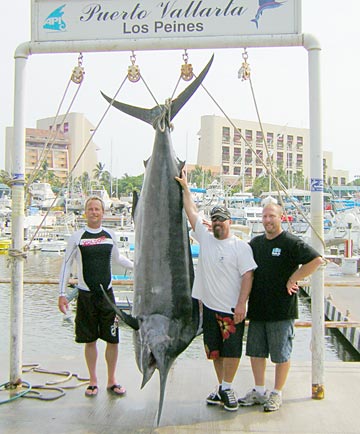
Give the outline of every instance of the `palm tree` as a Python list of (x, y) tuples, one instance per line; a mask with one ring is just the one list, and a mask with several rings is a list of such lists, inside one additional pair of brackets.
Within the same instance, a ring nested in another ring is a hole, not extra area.
[(12, 178), (8, 171), (2, 170), (0, 170), (0, 183), (4, 184), (10, 187), (11, 187), (12, 183)]
[(99, 164), (98, 162), (93, 170), (94, 176), (94, 178), (98, 181), (100, 181), (102, 175), (104, 171), (105, 165), (104, 163), (99, 162)]

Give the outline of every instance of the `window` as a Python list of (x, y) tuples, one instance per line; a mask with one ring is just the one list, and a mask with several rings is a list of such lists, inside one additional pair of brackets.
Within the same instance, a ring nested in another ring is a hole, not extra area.
[(222, 130), (222, 142), (225, 143), (230, 143), (230, 128), (228, 127), (223, 127)]
[(273, 146), (274, 137), (274, 133), (270, 132), (268, 132), (267, 135), (267, 146), (271, 149)]
[(256, 131), (256, 143), (262, 143), (263, 141), (263, 135), (261, 131)]
[(241, 172), (241, 168), (239, 167), (234, 167), (233, 173), (235, 174), (233, 175), (240, 176)]
[(292, 163), (293, 155), (292, 153), (288, 153), (287, 156), (287, 168), (292, 168)]
[(63, 126), (64, 133), (68, 133), (69, 129), (69, 123), (67, 122), (65, 122)]
[(241, 148), (237, 147), (234, 147), (234, 155), (233, 159), (234, 164), (240, 164), (241, 162)]
[(256, 165), (262, 165), (261, 159), (262, 161), (263, 157), (263, 151), (261, 150), (256, 150), (256, 157), (257, 155), (256, 161)]
[(227, 146), (223, 146), (222, 149), (222, 161), (224, 161), (229, 162), (230, 160), (230, 148)]
[(245, 137), (247, 141), (252, 141), (253, 139), (253, 134), (252, 130), (245, 130)]
[(252, 151), (250, 149), (246, 149), (245, 154), (245, 164), (251, 164), (252, 162)]
[(228, 175), (229, 173), (229, 166), (222, 166), (222, 172), (224, 175)]
[(234, 144), (240, 144), (241, 142), (241, 130), (239, 129), (235, 129), (234, 132)]

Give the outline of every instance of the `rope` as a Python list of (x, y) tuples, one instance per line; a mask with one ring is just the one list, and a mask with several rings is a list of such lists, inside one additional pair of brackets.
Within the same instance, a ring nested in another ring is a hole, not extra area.
[(280, 193), (280, 189), (284, 192), (286, 196), (296, 208), (298, 212), (302, 215), (316, 235), (321, 242), (324, 248), (326, 247), (325, 241), (314, 227), (311, 222), (296, 203), (292, 199), (284, 185), (281, 182), (276, 176), (273, 170), (273, 164), (271, 156), (269, 150), (265, 136), (261, 119), (259, 111), (251, 78), (250, 69), (246, 67), (247, 63), (247, 54), (246, 48), (243, 55), (244, 61), (242, 66), (244, 69), (243, 81), (244, 80), (248, 79), (250, 86), (255, 108), (257, 115), (258, 120), (262, 135), (263, 141), (266, 150), (268, 161), (269, 159), (270, 171), (262, 159), (259, 158), (255, 151), (256, 158), (257, 157), (268, 171), (270, 175), (274, 179), (276, 186), (280, 202), (283, 209), (285, 213), (286, 220), (290, 229), (290, 232), (292, 232), (292, 227), (287, 215), (285, 208), (283, 199)]
[[(21, 385), (22, 389), (25, 385), (26, 389), (20, 392), (18, 392), (14, 395), (7, 399), (0, 401), (0, 405), (3, 404), (11, 402), (19, 398), (24, 396), (31, 391), (31, 386), (29, 382), (23, 381)], [(0, 385), (0, 391), (3, 390), (9, 390), (13, 388), (10, 383), (11, 382), (7, 382)]]
[[(203, 83), (201, 85), (204, 90), (210, 98), (222, 113), (227, 120), (234, 129), (238, 132), (240, 136), (251, 151), (260, 162), (269, 173), (269, 169), (263, 158), (258, 155), (253, 147), (247, 140), (243, 135), (241, 131), (234, 123), (227, 114), (221, 106), (207, 89)], [(322, 243), (325, 249), (325, 243), (323, 239), (313, 226), (306, 216), (304, 215), (302, 211), (295, 202), (293, 202), (287, 191), (285, 187), (278, 178), (277, 178), (272, 169), (272, 166), (270, 166), (270, 173), (272, 177), (273, 177), (278, 188), (281, 189), (294, 205), (298, 211), (306, 220), (316, 235)], [(242, 67), (243, 71), (239, 71), (243, 73), (243, 79), (250, 79), (250, 68), (244, 68), (244, 62)], [(253, 97), (254, 102), (258, 116), (259, 122), (262, 128), (262, 126), (260, 119), (259, 112), (257, 107), (256, 100), (252, 85), (251, 86)], [(267, 144), (264, 142), (266, 148), (268, 152)], [(262, 129), (263, 138), (264, 141), (264, 134)], [(281, 201), (281, 194), (279, 194), (280, 199)], [(247, 58), (244, 57), (245, 61)], [(195, 78), (197, 76), (194, 74)], [(290, 223), (288, 219), (286, 220)]]
[[(4, 383), (0, 385), (0, 391), (22, 389), (25, 387), (27, 389), (16, 392), (12, 397), (0, 401), (0, 405), (11, 402), (21, 397), (43, 400), (44, 401), (51, 401), (56, 400), (66, 395), (65, 390), (76, 389), (89, 383), (89, 379), (80, 377), (79, 374), (73, 373), (69, 371), (54, 371), (41, 368), (39, 364), (35, 363), (30, 364), (24, 364), (22, 367), (22, 372), (25, 373), (34, 372), (39, 373), (56, 375), (65, 377), (59, 380), (48, 381), (44, 384), (32, 385), (26, 381), (22, 381), (20, 385), (14, 385), (9, 382)], [(74, 377), (81, 383), (74, 385), (65, 385), (58, 387), (55, 385), (69, 381)], [(46, 396), (39, 391), (53, 391), (58, 393), (53, 396)]]
[[(55, 131), (55, 134), (52, 139), (51, 138), (51, 134), (45, 144), (36, 167), (33, 171), (32, 175), (29, 179), (25, 187), (26, 189), (33, 182), (47, 156), (53, 147), (56, 139), (61, 128), (64, 124), (67, 117), (80, 89), (83, 82), (84, 72), (84, 68), (82, 67), (82, 63), (83, 57), (81, 52), (78, 57), (78, 64), (73, 70), (71, 75), (69, 79), (64, 93), (59, 105), (50, 131), (52, 132)], [(63, 103), (70, 86), (71, 82), (79, 84), (59, 127), (57, 129), (57, 120)], [(48, 147), (50, 140), (51, 140), (51, 144), (49, 148)]]
[[(102, 122), (107, 114), (115, 99), (126, 81), (127, 77), (126, 75), (123, 81), (116, 92), (111, 101), (108, 105), (105, 111), (101, 117), (88, 140), (79, 155), (65, 180), (64, 179), (63, 185), (67, 185), (66, 184), (72, 175), (80, 160), (84, 154), (89, 145)], [(58, 197), (59, 193), (57, 193), (51, 204), (51, 205), (45, 214), (39, 225), (36, 229), (29, 242), (24, 246), (24, 250), (28, 250), (31, 244), (43, 225), (51, 209), (56, 201)]]

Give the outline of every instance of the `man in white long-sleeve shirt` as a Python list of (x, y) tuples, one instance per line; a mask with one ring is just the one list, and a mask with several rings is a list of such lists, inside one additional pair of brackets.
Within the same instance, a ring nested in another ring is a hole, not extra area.
[(65, 292), (72, 268), (72, 264), (76, 261), (79, 293), (78, 297), (75, 324), (75, 340), (79, 343), (85, 343), (85, 356), (90, 378), (89, 385), (85, 392), (85, 396), (92, 397), (97, 395), (98, 389), (96, 369), (97, 359), (97, 339), (101, 339), (107, 342), (105, 354), (108, 371), (107, 389), (110, 393), (120, 396), (124, 395), (127, 390), (116, 382), (116, 366), (118, 355), (119, 334), (117, 324), (117, 319), (114, 311), (104, 297), (101, 289), (101, 285), (111, 300), (115, 302), (111, 284), (112, 280), (111, 267), (112, 260), (127, 268), (133, 269), (133, 262), (120, 254), (116, 244), (116, 240), (113, 232), (102, 227), (102, 221), (104, 213), (104, 202), (98, 197), (92, 196), (85, 202), (85, 213), (87, 225), (73, 234), (69, 239), (60, 275), (60, 290), (58, 304), (59, 310), (65, 314), (68, 309), (68, 302)]

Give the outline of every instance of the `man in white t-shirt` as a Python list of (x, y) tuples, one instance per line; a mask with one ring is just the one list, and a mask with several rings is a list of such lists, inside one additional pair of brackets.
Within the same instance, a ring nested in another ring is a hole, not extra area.
[(228, 210), (224, 207), (218, 206), (213, 208), (211, 212), (211, 231), (202, 222), (188, 186), (184, 170), (181, 177), (174, 178), (180, 183), (183, 190), (184, 207), (193, 231), (192, 236), (200, 243), (200, 253), (196, 271), (192, 295), (203, 303), (203, 338), (207, 358), (213, 362), (218, 381), (217, 389), (207, 397), (207, 403), (211, 405), (223, 405), (226, 410), (233, 411), (238, 410), (238, 402), (232, 387), (232, 383), (238, 368), (242, 351), (242, 344), (247, 301), (251, 290), (253, 275), (253, 270), (257, 267), (250, 246), (232, 234), (230, 230), (231, 216)]

